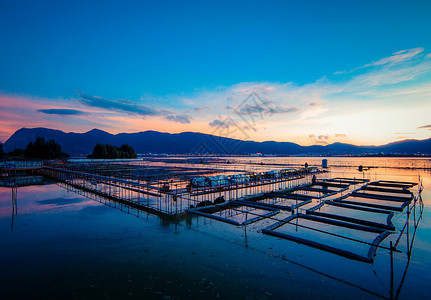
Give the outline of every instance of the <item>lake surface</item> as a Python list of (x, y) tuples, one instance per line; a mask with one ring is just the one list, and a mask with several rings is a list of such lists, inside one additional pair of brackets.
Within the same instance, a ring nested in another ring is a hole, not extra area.
[[(260, 223), (255, 223), (244, 228), (201, 217), (182, 218), (174, 222), (145, 213), (118, 209), (69, 191), (55, 182), (46, 180), (43, 185), (19, 187), (17, 191), (16, 215), (11, 202), (11, 188), (0, 187), (0, 299), (216, 299), (220, 298), (253, 299), (367, 299), (390, 298), (391, 276), (390, 250), (378, 249), (375, 261), (371, 264), (356, 261), (300, 244), (262, 234)], [(329, 170), (327, 177), (354, 177), (375, 180), (422, 181), (425, 189), (422, 194), (424, 209), (415, 237), (410, 259), (406, 256), (407, 242), (401, 239), (399, 247), (405, 253), (394, 253), (393, 275), (394, 297), (398, 294), (399, 299), (419, 299), (427, 297), (431, 273), (431, 160), (416, 158), (335, 158), (328, 158)], [(303, 157), (299, 158), (237, 157), (217, 159), (219, 166), (229, 160), (229, 164), (249, 171), (258, 170), (263, 165), (303, 166), (306, 161), (311, 166), (321, 164), (322, 158)], [(186, 158), (156, 158), (152, 163), (164, 165), (181, 164)], [(405, 222), (406, 214), (397, 214), (393, 221), (399, 230)], [(354, 251), (363, 251), (359, 245), (347, 242), (341, 246)], [(356, 167), (360, 165), (377, 167), (360, 173)], [(380, 244), (388, 248), (390, 238)]]

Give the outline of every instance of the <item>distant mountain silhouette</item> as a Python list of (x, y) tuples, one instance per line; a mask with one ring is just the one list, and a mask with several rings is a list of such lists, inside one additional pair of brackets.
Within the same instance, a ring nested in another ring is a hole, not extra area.
[(198, 154), (251, 154), (255, 153), (287, 155), (296, 155), (300, 154), (311, 155), (337, 155), (381, 153), (390, 154), (431, 154), (431, 139), (421, 140), (406, 140), (379, 146), (357, 146), (349, 144), (335, 143), (324, 146), (319, 145), (303, 146), (293, 143), (268, 141), (264, 142), (244, 141), (204, 134), (200, 133), (186, 132), (174, 134), (149, 131), (134, 133), (128, 133), (112, 134), (98, 129), (94, 129), (85, 133), (66, 133), (62, 131), (44, 128), (23, 128), (16, 131), (4, 144), (4, 150), (8, 152), (18, 148), (24, 149), (30, 141), (34, 141), (36, 137), (43, 137), (47, 140), (53, 139), (62, 146), (62, 151), (72, 155), (85, 154), (91, 153), (96, 143), (110, 144), (117, 147), (126, 144), (132, 145), (136, 152), (141, 154), (152, 153), (183, 154), (191, 153)]

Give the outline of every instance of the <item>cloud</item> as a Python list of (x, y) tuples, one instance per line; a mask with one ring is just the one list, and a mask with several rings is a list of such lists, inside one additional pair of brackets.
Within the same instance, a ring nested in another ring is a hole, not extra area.
[[(157, 116), (165, 118), (167, 120), (183, 124), (190, 124), (192, 119), (189, 115), (185, 114), (176, 114), (169, 110), (163, 109), (157, 109), (141, 105), (135, 102), (123, 99), (113, 100), (105, 99), (98, 96), (90, 96), (80, 91), (77, 91), (80, 97), (80, 102), (84, 104), (89, 106), (101, 108), (109, 110), (113, 110), (117, 112), (124, 113), (146, 117), (147, 116)], [(197, 107), (195, 111), (209, 109), (208, 105), (203, 107)]]
[(430, 125), (426, 125), (418, 127), (416, 128), (419, 129), (426, 129), (431, 128), (431, 123)]
[(259, 115), (268, 114), (270, 115), (275, 114), (281, 114), (290, 113), (298, 111), (298, 108), (291, 106), (278, 106), (280, 105), (272, 106), (268, 105), (268, 103), (262, 103), (262, 105), (258, 104), (250, 104), (246, 103), (235, 110), (235, 112), (241, 115), (249, 116), (250, 115), (261, 114)]
[(183, 124), (189, 124), (190, 122), (191, 117), (187, 115), (183, 114), (179, 115), (172, 115), (166, 116), (166, 119), (172, 121)]
[[(143, 128), (171, 132), (181, 130), (199, 131), (210, 133), (211, 127), (232, 126), (227, 120), (231, 119), (239, 129), (248, 129), (257, 133), (252, 139), (261, 141), (274, 139), (291, 141), (298, 143), (320, 143), (348, 137), (361, 144), (390, 142), (396, 132), (408, 132), (410, 128), (426, 129), (415, 131), (414, 138), (427, 138), (431, 129), (430, 125), (418, 126), (422, 124), (430, 124), (428, 112), (431, 108), (431, 55), (420, 48), (399, 51), (385, 57), (376, 59), (366, 64), (362, 64), (352, 71), (339, 73), (346, 75), (333, 76), (329, 74), (321, 79), (304, 84), (296, 84), (292, 82), (244, 82), (195, 92), (191, 95), (176, 95), (164, 96), (159, 99), (154, 98), (150, 105), (142, 100), (132, 101), (119, 99), (111, 100), (78, 92), (79, 99), (41, 99), (27, 95), (23, 105), (7, 100), (7, 96), (0, 97), (0, 129), (9, 132), (25, 125), (48, 126), (71, 130), (78, 128), (83, 131), (96, 126), (89, 122), (99, 122), (98, 128), (119, 132), (139, 130)], [(67, 115), (68, 108), (87, 113), (72, 118), (67, 123), (49, 115)], [(235, 114), (235, 108), (244, 115)], [(253, 94), (254, 100), (249, 98)]]
[(110, 110), (114, 110), (118, 112), (122, 112), (130, 114), (137, 114), (143, 116), (151, 116), (160, 115), (160, 112), (152, 108), (144, 106), (128, 100), (123, 99), (113, 100), (105, 99), (98, 96), (90, 96), (80, 91), (76, 91), (80, 97), (80, 101), (84, 104), (89, 106), (101, 108)]
[(377, 66), (388, 65), (392, 65), (400, 63), (411, 59), (418, 54), (424, 51), (424, 48), (419, 47), (417, 48), (403, 50), (393, 53), (393, 55), (385, 58), (383, 58), (375, 62), (369, 63), (371, 64), (367, 64), (363, 67)]
[(271, 114), (279, 114), (290, 113), (298, 111), (298, 108), (291, 106), (283, 106), (285, 107), (279, 106), (269, 107), (268, 112)]
[(255, 104), (253, 105), (247, 103), (243, 105), (239, 107), (240, 108), (236, 110), (237, 113), (241, 115), (252, 115), (257, 113), (259, 114), (263, 114), (266, 110), (267, 112), (267, 108), (262, 106), (262, 105)]
[(308, 137), (309, 138), (312, 140), (313, 140), (314, 144), (316, 144), (325, 145), (329, 143), (326, 141), (330, 138), (329, 134), (321, 135), (309, 134)]
[[(39, 97), (26, 95), (24, 96), (12, 94), (4, 94), (0, 92), (0, 141), (5, 141), (17, 130), (23, 127), (33, 128), (34, 127), (44, 127), (57, 129), (65, 131), (77, 131), (84, 132), (96, 127), (109, 131), (117, 130), (118, 125), (108, 121), (105, 116), (99, 117), (95, 109), (88, 109), (76, 101), (66, 100), (60, 98), (50, 99)], [(61, 116), (69, 116), (69, 118), (61, 117), (52, 117), (56, 115)]]
[(420, 62), (422, 63), (410, 65), (406, 64), (398, 66), (395, 68), (385, 68), (373, 70), (369, 72), (362, 74), (358, 75), (352, 79), (350, 81), (345, 87), (348, 90), (352, 90), (368, 92), (368, 89), (386, 85), (392, 85), (408, 81), (412, 81), (421, 75), (428, 73), (430, 69), (431, 64), (428, 62)]
[(346, 134), (339, 134), (337, 133), (332, 136), (329, 134), (324, 134), (318, 135), (312, 134), (308, 134), (308, 138), (312, 140), (316, 145), (327, 145), (329, 141), (330, 139), (331, 141), (331, 137), (339, 138), (343, 138), (347, 136)]
[[(418, 48), (407, 49), (396, 52), (392, 55), (388, 57), (383, 58), (377, 61), (366, 64), (362, 66), (357, 67), (349, 71), (340, 71), (334, 72), (334, 75), (342, 75), (352, 73), (359, 70), (366, 68), (375, 67), (373, 68), (380, 67), (389, 68), (399, 64), (406, 63), (411, 60), (424, 51), (424, 48), (420, 47), (416, 47)], [(431, 54), (429, 54), (424, 57), (426, 58)]]
[(212, 127), (224, 126), (224, 122), (217, 119), (212, 121), (208, 124), (208, 125)]
[(200, 106), (202, 107), (197, 107), (193, 108), (194, 111), (199, 113), (202, 112), (211, 110), (211, 107), (207, 106)]
[[(135, 102), (123, 99), (113, 100), (105, 99), (98, 96), (90, 96), (80, 91), (77, 91), (80, 97), (80, 102), (86, 105), (94, 107), (101, 108), (109, 110), (113, 110), (117, 112), (146, 117), (149, 116), (161, 117), (174, 122), (184, 124), (190, 124), (192, 118), (188, 115), (183, 113), (177, 114), (169, 110), (161, 108), (157, 109), (141, 105)], [(205, 109), (205, 106), (200, 109)]]
[[(231, 126), (236, 126), (236, 125), (230, 118), (225, 121), (223, 121), (216, 119), (210, 122), (208, 125), (212, 127), (227, 128), (229, 128)], [(248, 126), (247, 129), (245, 130), (248, 130)]]
[(44, 114), (57, 115), (83, 115), (87, 113), (85, 112), (80, 110), (72, 109), (40, 109), (37, 111), (44, 113)]
[(318, 138), (318, 140), (327, 140), (329, 137), (329, 135), (320, 135), (316, 138)]

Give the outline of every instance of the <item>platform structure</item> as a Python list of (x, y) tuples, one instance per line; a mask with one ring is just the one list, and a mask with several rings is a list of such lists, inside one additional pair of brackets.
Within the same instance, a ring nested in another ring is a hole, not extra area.
[[(402, 285), (395, 289), (393, 278), (393, 256), (404, 253), (403, 245), (407, 244), (406, 255), (410, 256), (414, 239), (423, 211), (423, 203), (421, 197), (422, 186), (412, 182), (390, 181), (381, 180), (371, 182), (367, 179), (345, 178), (340, 177), (323, 179), (322, 173), (314, 168), (268, 170), (260, 173), (208, 167), (204, 166), (195, 169), (191, 167), (161, 168), (154, 166), (138, 170), (129, 165), (117, 164), (113, 167), (106, 163), (97, 168), (88, 164), (76, 168), (70, 165), (51, 165), (38, 168), (40, 174), (56, 180), (60, 186), (130, 214), (138, 216), (144, 214), (158, 215), (164, 221), (173, 219), (203, 217), (239, 228), (255, 230), (257, 235), (264, 234), (270, 239), (276, 237), (280, 242), (294, 243), (313, 248), (367, 264), (373, 264), (379, 251), (390, 253), (392, 275), (389, 299), (395, 299)], [(11, 230), (13, 228), (13, 218), (16, 213), (16, 183), (12, 192), (13, 209)], [(405, 225), (394, 224), (392, 220), (400, 220), (400, 214), (406, 214)]]
[[(406, 212), (408, 222), (412, 211), (423, 206), (420, 194), (423, 187), (419, 187), (416, 196), (411, 189), (418, 184), (409, 182), (379, 181), (369, 183), (364, 181), (362, 186), (347, 194), (334, 199), (324, 200), (303, 212), (296, 211), (290, 216), (278, 221), (261, 231), (265, 234), (303, 244), (352, 259), (369, 263), (373, 262), (379, 248), (384, 248), (391, 251), (397, 251), (396, 247), (407, 225), (402, 229), (397, 230), (392, 221), (394, 215)], [(381, 242), (390, 235), (399, 233), (394, 246), (388, 247), (380, 246)], [(343, 247), (350, 243), (355, 243), (353, 247)], [(355, 249), (360, 252), (354, 252), (348, 249)], [(393, 195), (403, 194), (402, 197)]]
[(43, 161), (37, 160), (12, 160), (8, 161), (0, 161), (0, 173), (5, 174), (21, 171), (36, 170), (40, 169), (43, 165)]
[[(320, 171), (314, 168), (286, 169), (269, 170), (258, 173), (204, 166), (196, 168), (185, 166), (163, 169), (151, 165), (138, 171), (128, 165), (118, 164), (113, 167), (105, 164), (100, 169), (87, 166), (76, 168), (69, 165), (45, 166), (40, 170), (43, 175), (54, 179), (69, 187), (83, 191), (136, 210), (163, 216), (176, 216), (188, 214), (192, 216), (204, 217), (236, 226), (243, 227), (251, 225), (264, 234), (296, 242), (359, 261), (372, 263), (379, 249), (383, 248), (390, 251), (397, 251), (395, 246), (388, 247), (380, 245), (388, 236), (397, 233), (402, 235), (403, 231), (396, 228), (392, 222), (394, 215), (408, 211), (420, 204), (420, 198), (411, 191), (418, 184), (409, 182), (386, 181), (382, 180), (371, 182), (367, 179), (336, 177), (338, 178), (323, 178)], [(359, 252), (349, 250), (349, 242), (362, 246)], [(331, 246), (331, 239), (337, 239)]]
[[(267, 220), (278, 221), (282, 220), (274, 216), (281, 212), (290, 212), (293, 214), (303, 207), (317, 201), (322, 202), (326, 197), (340, 195), (352, 185), (357, 183), (357, 181), (349, 181), (342, 184), (334, 183), (329, 178), (328, 183), (331, 187), (329, 189), (326, 180), (318, 180), (314, 175), (310, 183), (299, 185), (277, 190), (240, 197), (225, 203), (218, 204), (208, 203), (208, 207), (198, 208), (192, 208), (187, 210), (188, 213), (198, 215), (236, 225), (247, 226), (247, 222), (238, 224), (231, 222), (230, 216), (232, 207), (243, 206), (250, 206), (261, 209), (274, 210), (278, 212), (272, 215), (259, 215), (257, 211), (247, 213), (258, 220)], [(214, 212), (220, 213), (214, 218)]]
[(248, 225), (253, 223), (276, 215), (279, 213), (279, 209), (272, 207), (258, 205), (254, 203), (246, 202), (233, 201), (229, 201), (218, 205), (214, 205), (192, 209), (187, 209), (186, 212), (193, 214), (202, 216), (238, 226)]
[(40, 185), (44, 183), (44, 181), (43, 176), (6, 176), (4, 177), (0, 177), (0, 187), (19, 187), (35, 185)]
[[(314, 180), (308, 184), (262, 194), (239, 198), (227, 204), (218, 204), (203, 208), (188, 209), (188, 213), (206, 217), (239, 226), (247, 226), (247, 223), (241, 223), (231, 222), (229, 213), (232, 207), (251, 206), (255, 208), (275, 210), (273, 214), (260, 213), (256, 210), (247, 213), (256, 221), (265, 220), (262, 224), (273, 223), (260, 229), (258, 224), (254, 227), (264, 234), (303, 244), (355, 260), (370, 263), (374, 261), (378, 249), (383, 248), (390, 251), (397, 251), (396, 246), (398, 242), (393, 247), (381, 246), (382, 242), (390, 235), (399, 234), (398, 241), (404, 233), (404, 229), (397, 229), (392, 222), (394, 215), (406, 212), (408, 218), (412, 211), (421, 206), (420, 189), (418, 193), (414, 194), (412, 189), (418, 184), (409, 182), (381, 181), (369, 182), (369, 180), (344, 178), (332, 178), (334, 179)], [(292, 213), (286, 217), (286, 213), (282, 214), (282, 211)]]
[[(366, 184), (354, 191), (358, 193), (362, 191), (373, 191), (384, 193), (389, 191), (381, 191), (380, 187), (391, 189), (390, 193), (399, 193), (412, 196), (403, 207), (402, 211), (398, 210), (375, 208), (359, 203), (350, 204), (343, 203), (343, 199), (349, 199), (353, 193), (338, 198), (339, 201), (329, 200), (324, 200), (317, 205), (307, 209), (302, 212), (296, 211), (292, 215), (282, 219), (274, 219), (274, 223), (263, 229), (261, 233), (284, 240), (288, 243), (296, 243), (302, 247), (310, 247), (349, 259), (369, 264), (372, 269), (377, 268), (369, 275), (382, 276), (387, 276), (388, 280), (387, 294), (371, 290), (364, 286), (358, 285), (357, 287), (366, 292), (384, 299), (397, 299), (400, 294), (409, 266), (416, 233), (423, 215), (424, 207), (421, 194), (423, 188), (422, 183), (377, 181)], [(381, 270), (382, 263), (389, 266), (384, 274), (377, 275), (376, 271)], [(377, 197), (375, 201), (388, 201), (383, 197)], [(403, 271), (399, 269), (401, 265), (405, 265)], [(360, 199), (373, 199), (368, 196)], [(383, 252), (384, 255), (378, 256), (378, 252)], [(380, 190), (373, 190), (377, 185)], [(376, 259), (379, 258), (378, 264)]]
[(65, 164), (45, 165), (37, 171), (44, 176), (69, 185), (122, 203), (141, 210), (156, 214), (175, 215), (185, 213), (186, 209), (192, 208), (204, 203), (212, 203), (217, 199), (229, 201), (252, 195), (261, 194), (288, 189), (309, 183), (322, 173), (316, 168), (284, 169), (270, 170), (258, 173), (237, 170), (221, 169), (217, 167), (211, 168), (207, 166), (195, 169), (191, 167), (178, 167), (160, 168), (160, 166), (147, 166), (136, 168), (128, 164), (114, 163), (77, 165), (73, 164)]

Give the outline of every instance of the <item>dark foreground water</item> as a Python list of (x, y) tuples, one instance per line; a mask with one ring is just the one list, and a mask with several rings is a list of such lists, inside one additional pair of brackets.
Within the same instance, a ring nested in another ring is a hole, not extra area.
[[(44, 185), (18, 188), (17, 214), (12, 218), (11, 188), (0, 188), (0, 299), (261, 299), (361, 299), (390, 298), (391, 277), (390, 250), (379, 249), (374, 263), (370, 264), (354, 261), (329, 253), (262, 234), (258, 224), (242, 228), (200, 217), (187, 218), (174, 223), (143, 213), (135, 216), (66, 190), (53, 182), (45, 181)], [(329, 164), (333, 165), (330, 176), (360, 177), (418, 182), (419, 175), (425, 187), (422, 197), (425, 204), (424, 214), (415, 237), (410, 262), (405, 254), (394, 254), (393, 295), (398, 294), (400, 299), (426, 299), (431, 278), (431, 175), (429, 169), (430, 159), (385, 159), (329, 158)], [(314, 158), (278, 159), (271, 160), (301, 164), (306, 161), (311, 165), (319, 163), (321, 159)], [(360, 165), (381, 165), (362, 174), (354, 166)], [(397, 227), (402, 226), (405, 215), (401, 214), (394, 221)], [(346, 247), (354, 251), (359, 246), (346, 242)], [(402, 242), (399, 249), (405, 250), (407, 244)], [(388, 247), (388, 240), (381, 244)]]

